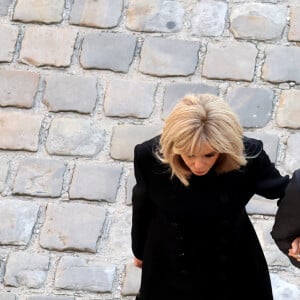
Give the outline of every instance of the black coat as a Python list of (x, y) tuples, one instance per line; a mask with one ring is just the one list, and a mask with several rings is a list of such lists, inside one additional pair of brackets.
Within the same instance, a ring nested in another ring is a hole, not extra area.
[(295, 259), (295, 258), (288, 256), (288, 250), (291, 248), (291, 244), (294, 239), (300, 236), (300, 169), (294, 171), (292, 178), (288, 186), (287, 185), (285, 196), (281, 199), (279, 207), (275, 216), (275, 221), (272, 230), (271, 234), (274, 240), (278, 247), (290, 260), (294, 266), (300, 268), (300, 262)]
[(140, 300), (218, 300), (251, 300), (273, 300), (267, 265), (260, 245), (253, 227), (245, 211), (245, 206), (253, 195), (257, 194), (272, 199), (276, 199), (283, 196), (289, 180), (289, 176), (283, 177), (277, 171), (262, 148), (262, 143), (256, 140), (245, 138), (245, 148), (247, 156), (251, 156), (246, 166), (236, 171), (232, 171), (222, 175), (217, 175), (213, 169), (207, 174), (203, 176), (191, 175), (189, 187), (185, 187), (176, 177), (170, 180), (170, 173), (166, 165), (161, 164), (154, 154), (158, 146), (159, 136), (135, 147), (134, 166), (137, 183), (133, 189), (132, 249), (135, 256), (143, 261), (142, 277), (140, 295)]

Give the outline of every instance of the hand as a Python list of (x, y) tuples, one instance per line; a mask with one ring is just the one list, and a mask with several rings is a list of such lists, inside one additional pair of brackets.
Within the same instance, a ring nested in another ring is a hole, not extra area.
[(134, 265), (137, 267), (142, 268), (143, 262), (143, 261), (138, 259), (134, 257)]
[(298, 261), (300, 261), (300, 237), (298, 237), (292, 242), (291, 247), (289, 250), (289, 251), (288, 255), (294, 258)]

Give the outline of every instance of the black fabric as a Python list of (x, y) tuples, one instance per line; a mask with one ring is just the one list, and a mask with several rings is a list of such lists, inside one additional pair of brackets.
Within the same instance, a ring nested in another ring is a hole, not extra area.
[(139, 300), (184, 300), (188, 299), (203, 300), (241, 300), (273, 300), (267, 264), (257, 237), (251, 222), (245, 211), (245, 206), (253, 195), (257, 194), (272, 199), (277, 199), (283, 196), (289, 180), (288, 176), (282, 177), (264, 151), (260, 141), (246, 138), (244, 140), (248, 164), (239, 170), (219, 175), (213, 169), (207, 174), (203, 176), (191, 176), (189, 188), (185, 186), (175, 177), (171, 180), (169, 168), (158, 160), (155, 154), (159, 140), (159, 136), (135, 147), (134, 168), (137, 183), (133, 190), (132, 201), (133, 205), (132, 228), (132, 249), (135, 256), (143, 261), (141, 286)]
[(291, 248), (291, 244), (294, 239), (300, 235), (300, 168), (294, 172), (291, 180), (286, 190), (285, 196), (281, 199), (275, 218), (275, 222), (271, 234), (274, 240), (278, 247), (283, 253), (289, 257), (292, 264), (299, 268), (300, 268), (300, 263), (295, 258), (288, 256), (288, 250)]

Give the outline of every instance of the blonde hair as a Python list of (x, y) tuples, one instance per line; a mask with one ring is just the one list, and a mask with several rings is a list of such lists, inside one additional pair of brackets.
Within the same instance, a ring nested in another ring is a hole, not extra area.
[(219, 157), (215, 165), (215, 169), (217, 173), (223, 173), (239, 169), (241, 166), (246, 164), (246, 160), (244, 156), (243, 131), (237, 117), (229, 105), (222, 99), (214, 95), (208, 94), (200, 94), (196, 95), (190, 94), (184, 97), (174, 108), (165, 121), (160, 141), (158, 156), (162, 162), (169, 165), (171, 170), (171, 176), (177, 176), (185, 186), (189, 185), (189, 179), (192, 174), (190, 170), (184, 163), (181, 157), (182, 154), (187, 155), (193, 155), (203, 142), (208, 143), (216, 152), (220, 153)]

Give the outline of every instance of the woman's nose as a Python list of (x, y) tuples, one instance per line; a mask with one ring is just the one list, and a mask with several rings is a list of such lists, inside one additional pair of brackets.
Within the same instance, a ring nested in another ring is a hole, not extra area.
[(203, 168), (204, 164), (202, 159), (198, 158), (197, 158), (194, 163), (194, 165), (196, 169), (200, 169)]

